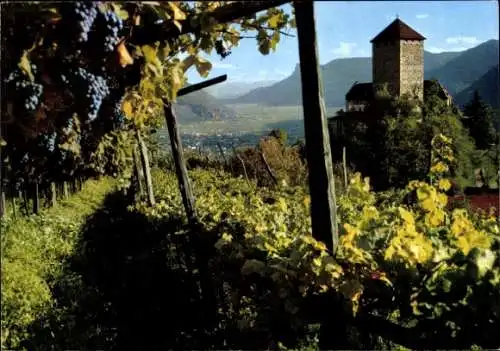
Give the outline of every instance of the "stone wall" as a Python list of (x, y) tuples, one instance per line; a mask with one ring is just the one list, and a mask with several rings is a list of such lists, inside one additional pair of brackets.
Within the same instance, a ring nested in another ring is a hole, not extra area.
[(372, 68), (374, 89), (378, 89), (382, 85), (386, 83), (388, 84), (389, 92), (394, 95), (399, 95), (400, 59), (400, 47), (398, 42), (381, 42), (372, 45), (373, 55)]
[(407, 94), (412, 95), (416, 93), (420, 99), (423, 99), (424, 83), (424, 58), (423, 41), (414, 41), (402, 40), (399, 42), (400, 50), (400, 63), (399, 67), (400, 77), (400, 95)]

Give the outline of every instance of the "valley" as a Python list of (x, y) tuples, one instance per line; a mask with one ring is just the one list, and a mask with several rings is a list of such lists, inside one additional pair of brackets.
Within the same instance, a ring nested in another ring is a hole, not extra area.
[[(289, 142), (293, 143), (304, 136), (304, 129), (302, 118), (300, 79), (300, 71), (298, 65), (289, 77), (277, 82), (264, 82), (250, 83), (231, 81), (230, 74), (227, 82), (180, 98), (176, 106), (184, 146), (191, 149), (216, 148), (218, 142), (226, 148), (255, 145), (260, 137), (273, 129), (281, 128), (288, 133)], [(436, 79), (444, 85), (458, 106), (462, 106), (469, 101), (476, 88), (485, 101), (498, 111), (498, 51), (499, 41), (491, 39), (470, 49), (459, 52), (424, 53), (424, 79)], [(322, 65), (327, 116), (334, 116), (335, 112), (345, 106), (345, 94), (354, 83), (372, 81), (371, 67), (372, 59), (368, 57), (338, 58)], [(168, 133), (161, 129), (158, 133), (161, 143), (168, 143)], [(230, 91), (241, 94), (237, 97), (231, 96)]]

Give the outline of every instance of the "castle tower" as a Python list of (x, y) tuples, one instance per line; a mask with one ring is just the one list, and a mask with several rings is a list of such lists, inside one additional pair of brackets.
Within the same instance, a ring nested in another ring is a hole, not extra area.
[(395, 96), (400, 96), (406, 94), (416, 94), (423, 100), (424, 82), (424, 57), (423, 42), (425, 38), (407, 25), (398, 18), (388, 26), (373, 39), (371, 40), (373, 53), (372, 60), (373, 87), (376, 89), (387, 83), (390, 93)]

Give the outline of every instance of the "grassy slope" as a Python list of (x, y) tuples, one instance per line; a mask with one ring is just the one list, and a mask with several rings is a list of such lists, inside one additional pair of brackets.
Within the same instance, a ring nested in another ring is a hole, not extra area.
[(71, 255), (78, 239), (78, 234), (87, 217), (100, 207), (106, 195), (112, 190), (115, 183), (109, 179), (103, 179), (99, 181), (89, 181), (85, 183), (82, 191), (61, 202), (56, 206), (36, 215), (15, 220), (7, 218), (3, 221), (1, 230), (2, 248), (2, 288), (1, 292), (2, 312), (2, 348), (17, 348), (21, 340), (26, 337), (26, 328), (36, 319), (53, 303), (51, 293), (51, 283), (60, 273), (65, 259)]

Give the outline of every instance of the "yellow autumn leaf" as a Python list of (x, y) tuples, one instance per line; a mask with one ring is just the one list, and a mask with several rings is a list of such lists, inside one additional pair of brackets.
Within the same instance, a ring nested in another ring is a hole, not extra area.
[(278, 13), (272, 16), (268, 19), (268, 26), (271, 28), (277, 28), (282, 17), (280, 13)]
[(197, 70), (201, 77), (206, 78), (212, 68), (212, 64), (208, 61), (200, 57), (196, 57), (195, 64), (195, 66)]
[(145, 45), (141, 47), (141, 49), (144, 55), (146, 62), (153, 64), (156, 67), (160, 69), (162, 68), (162, 64), (157, 55), (157, 50), (149, 45)]
[(118, 45), (117, 50), (117, 51), (119, 58), (119, 62), (122, 67), (133, 64), (134, 61), (127, 49), (125, 45), (125, 41), (123, 41)]
[(196, 58), (196, 56), (194, 55), (189, 55), (189, 56), (185, 58), (182, 62), (182, 64), (184, 72), (185, 72), (191, 67), (195, 64)]
[(126, 100), (122, 105), (122, 110), (124, 113), (126, 117), (131, 118), (133, 117), (133, 109), (132, 105), (130, 101)]
[(28, 51), (25, 51), (18, 65), (20, 69), (26, 73), (29, 77), (32, 82), (34, 79), (34, 77), (31, 70), (31, 64), (28, 57)]
[(171, 9), (173, 13), (173, 17), (174, 21), (183, 20), (187, 19), (186, 18), (186, 14), (173, 2), (168, 2), (169, 6)]
[(403, 220), (407, 223), (411, 225), (414, 225), (415, 223), (414, 219), (413, 214), (405, 209), (400, 207), (399, 210), (400, 215)]

